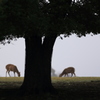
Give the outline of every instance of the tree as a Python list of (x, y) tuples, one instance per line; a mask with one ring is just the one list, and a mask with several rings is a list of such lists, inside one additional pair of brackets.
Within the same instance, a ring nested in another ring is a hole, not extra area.
[(51, 68), (51, 76), (57, 76), (55, 73), (55, 69)]
[(5, 43), (3, 40), (7, 39), (9, 43), (11, 39), (15, 38), (24, 37), (25, 39), (26, 50), (25, 69), (25, 74), (24, 81), (20, 89), (21, 93), (24, 94), (29, 94), (38, 93), (36, 94), (43, 93), (56, 93), (56, 92), (51, 82), (51, 63), (53, 48), (56, 38), (62, 34), (66, 37), (74, 33), (79, 37), (84, 36), (93, 32), (93, 34), (98, 34), (100, 31), (100, 11), (99, 7), (100, 1), (98, 0), (50, 0), (47, 2), (43, 0), (1, 0), (0, 3), (0, 40), (4, 43)]

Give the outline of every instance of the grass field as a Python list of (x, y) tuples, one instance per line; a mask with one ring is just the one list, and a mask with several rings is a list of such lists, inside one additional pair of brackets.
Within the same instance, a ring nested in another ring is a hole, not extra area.
[(23, 79), (25, 78), (21, 77), (0, 77), (0, 82), (23, 82)]
[(100, 81), (100, 77), (52, 77), (52, 82), (87, 82), (96, 81)]
[[(100, 81), (100, 77), (52, 77), (52, 81), (53, 83), (58, 82), (87, 82), (96, 81)], [(0, 77), (0, 82), (23, 82), (23, 79), (25, 78), (21, 77)]]
[(52, 83), (54, 87), (55, 87), (58, 92), (58, 95), (48, 95), (50, 94), (46, 95), (38, 96), (37, 97), (31, 96), (17, 97), (16, 94), (18, 89), (21, 85), (23, 81), (23, 77), (0, 77), (0, 100), (100, 100), (100, 77), (59, 77), (61, 78), (57, 77), (52, 77)]

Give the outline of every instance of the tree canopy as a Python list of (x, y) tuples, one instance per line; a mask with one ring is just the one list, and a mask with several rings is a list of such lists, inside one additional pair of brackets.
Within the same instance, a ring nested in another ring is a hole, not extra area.
[(98, 34), (100, 31), (100, 6), (99, 8), (100, 1), (98, 0), (50, 0), (47, 2), (43, 0), (4, 0), (0, 0), (0, 36), (2, 36), (0, 40), (8, 39), (12, 39), (14, 37), (21, 37), (30, 36), (33, 34), (37, 34), (41, 36), (41, 37), (47, 35), (52, 35), (57, 34), (57, 36), (61, 34), (65, 34), (65, 36), (68, 36), (72, 34), (72, 33), (76, 33), (79, 36), (85, 35), (91, 33)]
[[(91, 33), (95, 34), (99, 34), (100, 32), (100, 1), (98, 0), (51, 0), (47, 1), (43, 0), (0, 0), (0, 41), (3, 41), (2, 43), (4, 43), (4, 41), (2, 40), (8, 39), (9, 43), (11, 39), (16, 38), (22, 37), (25, 38), (26, 53), (25, 62), (25, 74), (24, 81), (20, 89), (21, 89), (21, 94), (31, 94), (35, 92), (36, 93), (48, 93), (46, 92), (52, 93), (56, 92), (51, 82), (51, 63), (53, 48), (56, 39), (60, 34), (64, 34), (65, 38), (66, 37), (74, 33), (75, 34), (80, 37)], [(44, 41), (41, 40), (44, 35)]]

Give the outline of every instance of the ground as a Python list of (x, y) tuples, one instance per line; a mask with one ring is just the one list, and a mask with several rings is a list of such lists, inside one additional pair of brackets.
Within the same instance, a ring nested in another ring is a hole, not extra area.
[(52, 78), (52, 82), (53, 86), (57, 89), (58, 93), (57, 95), (52, 95), (48, 94), (39, 96), (34, 95), (36, 96), (31, 95), (29, 96), (19, 96), (17, 95), (18, 91), (19, 88), (22, 83), (23, 79), (24, 78), (20, 78), (16, 77), (17, 78), (0, 78), (0, 100), (99, 100), (100, 96), (100, 77), (74, 77), (70, 78), (66, 77), (67, 78), (60, 77), (62, 78), (57, 77), (56, 79), (56, 77)]

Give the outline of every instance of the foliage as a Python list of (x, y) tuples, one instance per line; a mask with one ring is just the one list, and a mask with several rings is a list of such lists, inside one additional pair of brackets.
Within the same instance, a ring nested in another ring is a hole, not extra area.
[(35, 27), (37, 19), (38, 18), (36, 14), (34, 14), (38, 12), (35, 6), (36, 6), (36, 5), (35, 1), (31, 0), (27, 1), (29, 0), (24, 1), (26, 0), (15, 0), (17, 1), (13, 0), (4, 0), (1, 5), (2, 8), (1, 12), (2, 10), (0, 21), (2, 25), (0, 26), (2, 26), (0, 30), (2, 29), (2, 31), (0, 33), (3, 32), (3, 34), (12, 35), (16, 37), (21, 37), (19, 36), (23, 37), (25, 34), (27, 30), (28, 34), (29, 34), (30, 29), (32, 33), (33, 32), (33, 28)]
[(72, 33), (76, 33), (79, 37), (83, 35), (85, 36), (85, 35), (90, 33), (93, 32), (94, 34), (98, 34), (100, 31), (100, 1), (98, 0), (49, 0), (49, 2), (44, 2), (44, 0), (0, 0), (0, 40), (11, 39), (12, 39), (15, 37), (20, 37), (31, 36), (32, 34), (36, 34), (42, 36), (57, 34), (57, 35), (64, 34), (67, 36), (71, 35)]

